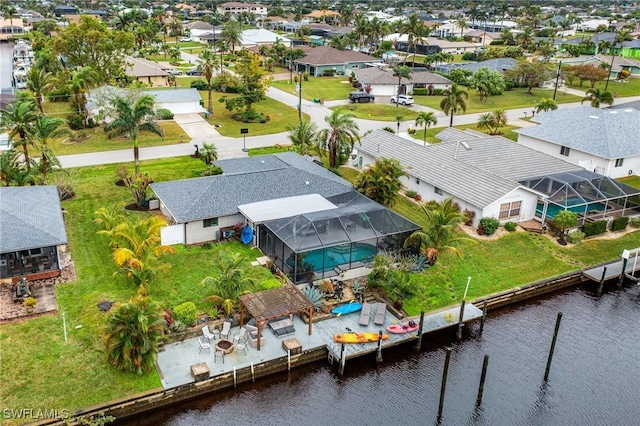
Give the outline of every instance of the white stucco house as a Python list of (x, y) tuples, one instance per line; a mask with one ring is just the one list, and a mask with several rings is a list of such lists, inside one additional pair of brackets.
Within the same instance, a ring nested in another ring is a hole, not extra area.
[(203, 113), (205, 110), (201, 105), (202, 98), (196, 88), (180, 89), (136, 90), (126, 89), (105, 85), (91, 91), (88, 96), (87, 107), (89, 114), (95, 116), (114, 98), (118, 96), (133, 100), (142, 95), (152, 95), (155, 99), (157, 109), (168, 109), (174, 114)]
[[(388, 67), (382, 68), (376, 66), (367, 68), (354, 70), (357, 81), (361, 83), (363, 87), (367, 86), (371, 86), (371, 93), (376, 96), (392, 96), (397, 94), (398, 90), (398, 78), (393, 76), (393, 70)], [(411, 79), (401, 79), (400, 89), (400, 93), (404, 94), (412, 92), (416, 88), (427, 88), (432, 85), (434, 89), (448, 89), (452, 82), (448, 79), (440, 75), (425, 71), (416, 71), (411, 74)]]
[(609, 177), (614, 178), (640, 174), (640, 111), (632, 108), (616, 109), (600, 109), (587, 106), (580, 106), (575, 108), (557, 110), (539, 114), (532, 118), (533, 122), (540, 123), (536, 126), (517, 130), (519, 144)]

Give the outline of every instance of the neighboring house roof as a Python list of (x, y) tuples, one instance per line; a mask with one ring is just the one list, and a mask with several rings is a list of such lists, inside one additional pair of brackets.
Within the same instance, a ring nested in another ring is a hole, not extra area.
[(67, 237), (59, 199), (58, 191), (56, 186), (25, 186), (23, 187), (0, 187), (0, 245), (0, 252), (4, 253), (35, 248), (67, 244)]
[(273, 155), (224, 160), (216, 162), (224, 171), (223, 175), (150, 184), (153, 190), (177, 222), (181, 223), (228, 215), (237, 214), (239, 205), (273, 199), (317, 193), (326, 198), (352, 191), (352, 185), (330, 172), (293, 152)]
[[(618, 71), (626, 67), (631, 67), (640, 68), (640, 60), (629, 58), (625, 58), (618, 56), (613, 56), (613, 62), (612, 71)], [(599, 61), (607, 64), (611, 64), (612, 56), (602, 55), (598, 54), (596, 57)]]
[[(377, 85), (398, 85), (398, 78), (393, 75), (393, 70), (389, 69), (382, 69), (378, 67), (371, 67), (367, 68), (354, 70), (354, 72), (358, 81), (364, 84)], [(401, 84), (452, 84), (451, 80), (434, 73), (424, 71), (416, 72), (411, 73), (411, 80), (403, 78), (401, 80)]]
[(273, 32), (263, 28), (258, 29), (251, 29), (242, 31), (241, 35), (241, 39), (242, 45), (270, 44), (274, 43), (278, 40), (284, 44), (288, 45), (290, 43), (290, 39), (282, 35)]
[(125, 60), (126, 64), (125, 72), (127, 76), (134, 77), (142, 77), (165, 76), (170, 75), (165, 71), (162, 68), (158, 63), (141, 58), (136, 58), (127, 56)]
[[(362, 138), (356, 149), (376, 158), (396, 158), (406, 168), (411, 175), (479, 208), (484, 208), (508, 193), (520, 187), (518, 181), (544, 174), (582, 169), (574, 165), (520, 145), (501, 137), (480, 136), (453, 129), (447, 129), (448, 141), (426, 146), (404, 139), (384, 130), (377, 130)], [(460, 132), (458, 141), (452, 132)]]
[(301, 64), (318, 65), (328, 65), (349, 63), (356, 62), (380, 62), (380, 59), (361, 52), (349, 50), (340, 50), (327, 46), (320, 46), (309, 50), (306, 56), (294, 62)]
[(616, 110), (608, 110), (595, 108), (588, 106), (580, 106), (575, 108), (561, 109), (538, 114), (531, 120), (540, 124), (538, 126), (516, 130), (517, 133), (561, 146), (564, 146), (607, 159), (616, 159), (640, 155), (640, 111), (632, 109)]
[(480, 69), (486, 67), (493, 71), (502, 72), (509, 70), (515, 69), (517, 65), (517, 61), (513, 58), (497, 58), (479, 62), (463, 63), (441, 64), (436, 66), (437, 69), (445, 72), (449, 72), (454, 69), (466, 69), (474, 73)]
[(317, 18), (332, 17), (339, 16), (341, 15), (337, 12), (329, 10), (316, 10), (304, 16), (307, 17), (313, 18)]
[(183, 89), (161, 90), (152, 90), (142, 91), (141, 94), (148, 94), (154, 96), (157, 103), (183, 102), (190, 101), (199, 101), (203, 99), (197, 89), (193, 88), (185, 88)]
[(201, 21), (195, 21), (185, 25), (185, 28), (191, 30), (197, 30), (212, 31), (214, 30), (214, 26), (208, 23)]
[(471, 30), (463, 34), (466, 36), (475, 37), (487, 37), (491, 38), (495, 40), (500, 39), (502, 34), (497, 32), (490, 32), (479, 30)]
[(640, 100), (636, 100), (638, 101), (633, 101), (617, 104), (610, 106), (606, 107), (606, 109), (634, 109), (640, 111)]
[(198, 102), (203, 100), (196, 88), (164, 90), (160, 89), (150, 90), (136, 90), (105, 85), (92, 90), (87, 97), (87, 110), (92, 111), (103, 106), (116, 97), (122, 97), (134, 101), (138, 97), (144, 95), (150, 95), (154, 97), (156, 102), (166, 104), (176, 102)]

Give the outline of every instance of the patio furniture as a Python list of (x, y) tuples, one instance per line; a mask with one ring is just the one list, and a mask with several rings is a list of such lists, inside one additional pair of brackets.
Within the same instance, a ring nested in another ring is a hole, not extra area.
[(291, 334), (295, 333), (295, 329), (292, 322), (289, 318), (285, 318), (270, 322), (269, 325), (272, 329), (274, 334), (279, 337), (282, 337)]
[(374, 324), (379, 325), (383, 325), (385, 320), (386, 312), (386, 304), (384, 303), (377, 303), (376, 313), (374, 319)]
[(202, 327), (202, 329), (203, 337), (205, 338), (210, 342), (212, 338), (213, 338), (215, 342), (215, 334), (210, 332), (209, 327), (206, 325)]
[(247, 355), (247, 347), (246, 343), (241, 343), (236, 345), (236, 350), (239, 351), (243, 351), (246, 357)]
[(286, 352), (290, 352), (291, 355), (297, 355), (301, 353), (302, 351), (301, 343), (299, 342), (297, 338), (293, 338), (282, 341), (282, 346), (285, 351)]
[(220, 337), (223, 338), (228, 339), (229, 337), (231, 326), (231, 322), (227, 321), (224, 321), (223, 326), (223, 327), (220, 333)]
[(199, 352), (200, 354), (203, 349), (207, 349), (210, 353), (210, 344), (207, 340), (205, 343), (205, 339), (204, 337), (200, 337), (198, 338), (199, 348)]
[[(255, 326), (247, 324), (245, 327), (247, 328), (246, 340), (249, 345), (255, 348), (257, 347), (258, 341), (258, 328)], [(261, 347), (264, 343), (264, 338), (261, 333), (259, 340), (260, 340)]]
[(245, 327), (241, 327), (239, 332), (236, 332), (233, 337), (233, 343), (236, 344), (240, 343), (240, 341), (242, 341), (246, 342), (246, 329)]
[(195, 382), (199, 382), (210, 378), (210, 371), (206, 363), (205, 362), (196, 364), (190, 366), (191, 374)]
[(359, 321), (359, 324), (364, 326), (368, 326), (370, 319), (371, 308), (371, 304), (366, 302), (362, 304), (362, 308)]
[(216, 359), (219, 357), (223, 358), (222, 359), (223, 364), (224, 364), (225, 352), (216, 348), (214, 352), (214, 363), (216, 363)]

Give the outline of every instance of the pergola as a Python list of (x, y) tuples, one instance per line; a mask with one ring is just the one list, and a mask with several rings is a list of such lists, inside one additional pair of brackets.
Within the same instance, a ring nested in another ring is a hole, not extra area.
[(240, 320), (240, 324), (243, 324), (245, 309), (255, 319), (258, 330), (257, 350), (260, 350), (260, 339), (262, 328), (271, 320), (302, 312), (306, 312), (309, 316), (308, 331), (310, 336), (312, 333), (312, 322), (314, 305), (297, 287), (291, 284), (287, 284), (283, 286), (263, 291), (239, 296), (241, 307)]

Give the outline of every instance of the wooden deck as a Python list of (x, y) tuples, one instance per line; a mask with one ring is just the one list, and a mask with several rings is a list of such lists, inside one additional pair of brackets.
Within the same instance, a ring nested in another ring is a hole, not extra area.
[[(603, 276), (603, 272), (606, 267), (606, 271), (604, 277), (605, 281), (619, 277), (622, 274), (623, 260), (619, 260), (602, 266), (600, 266), (583, 271), (583, 276), (593, 281), (600, 282)], [(625, 274), (633, 276), (638, 271), (640, 271), (640, 261), (638, 261), (634, 269), (634, 259), (630, 258), (625, 269)]]

